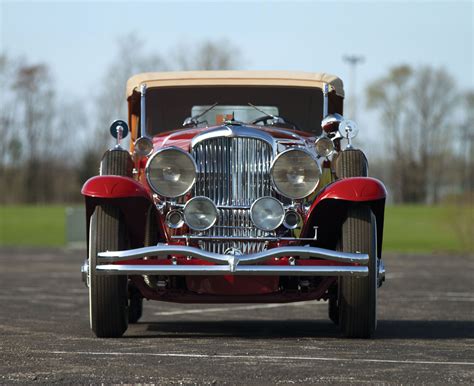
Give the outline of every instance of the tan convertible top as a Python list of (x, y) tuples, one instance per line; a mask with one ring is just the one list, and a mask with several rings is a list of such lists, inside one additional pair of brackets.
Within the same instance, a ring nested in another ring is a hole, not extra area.
[(324, 73), (291, 72), (287, 71), (189, 71), (185, 72), (166, 72), (146, 73), (138, 74), (130, 78), (127, 83), (127, 98), (131, 96), (134, 91), (138, 91), (141, 85), (145, 84), (147, 88), (160, 87), (207, 86), (279, 86), (315, 88), (322, 88), (324, 83), (328, 83), (331, 89), (335, 91), (338, 96), (344, 97), (343, 83), (341, 79), (333, 75)]

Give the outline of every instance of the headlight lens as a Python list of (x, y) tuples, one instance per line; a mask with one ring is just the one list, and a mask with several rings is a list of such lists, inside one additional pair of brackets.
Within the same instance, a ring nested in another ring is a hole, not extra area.
[(320, 174), (320, 167), (316, 161), (309, 152), (299, 149), (289, 149), (279, 154), (274, 161), (271, 170), (271, 174), (274, 187), (281, 194), (292, 199), (300, 199), (306, 197), (312, 193), (318, 185)]
[(146, 170), (147, 179), (150, 186), (155, 192), (162, 196), (172, 198), (181, 196), (188, 192), (193, 187), (196, 177), (196, 165), (193, 159), (189, 154), (178, 148), (166, 148), (157, 152), (149, 159)]
[(206, 197), (199, 196), (193, 198), (187, 202), (184, 208), (184, 219), (186, 223), (191, 229), (199, 231), (203, 231), (208, 229), (213, 226), (217, 219), (217, 209), (213, 201)]
[(276, 199), (272, 197), (263, 197), (258, 199), (252, 204), (250, 212), (251, 219), (255, 226), (260, 229), (266, 231), (271, 231), (277, 228), (282, 224), (285, 214), (283, 206), (281, 202)]
[(315, 143), (316, 153), (321, 157), (327, 157), (331, 155), (334, 151), (334, 145), (331, 139), (323, 135), (323, 136), (320, 137), (316, 139)]

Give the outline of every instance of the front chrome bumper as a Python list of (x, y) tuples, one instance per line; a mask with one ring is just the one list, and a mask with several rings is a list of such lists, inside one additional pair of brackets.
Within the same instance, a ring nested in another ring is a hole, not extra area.
[[(205, 251), (195, 247), (176, 245), (159, 244), (155, 246), (122, 251), (110, 251), (98, 253), (95, 274), (102, 275), (253, 275), (318, 276), (353, 276), (362, 277), (368, 275), (368, 265), (369, 255), (360, 253), (347, 253), (306, 246), (291, 246), (269, 249), (258, 253), (246, 255), (225, 255)], [(201, 259), (213, 264), (212, 265), (180, 264), (178, 259), (172, 259), (173, 264), (155, 264), (146, 264), (144, 260), (138, 264), (114, 264), (121, 262), (143, 259), (143, 257), (155, 256), (167, 259), (171, 256), (182, 256)], [(295, 258), (304, 259), (317, 258), (339, 263), (339, 265), (307, 265), (299, 264)], [(287, 264), (261, 264), (273, 261), (282, 257), (289, 257)], [(82, 272), (88, 272), (89, 267), (83, 266)]]

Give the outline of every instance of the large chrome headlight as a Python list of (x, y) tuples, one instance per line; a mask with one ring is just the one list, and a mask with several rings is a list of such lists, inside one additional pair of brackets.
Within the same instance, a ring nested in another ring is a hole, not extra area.
[(271, 174), (274, 187), (277, 192), (291, 199), (300, 199), (308, 196), (314, 191), (318, 184), (321, 172), (318, 164), (311, 154), (307, 151), (302, 149), (292, 148), (279, 154), (275, 159), (271, 168)]
[(146, 168), (146, 174), (147, 180), (151, 188), (158, 194), (165, 197), (173, 198), (181, 196), (188, 192), (193, 187), (196, 177), (196, 165), (194, 159), (186, 152), (178, 148), (171, 147), (162, 149), (155, 153), (148, 161)]

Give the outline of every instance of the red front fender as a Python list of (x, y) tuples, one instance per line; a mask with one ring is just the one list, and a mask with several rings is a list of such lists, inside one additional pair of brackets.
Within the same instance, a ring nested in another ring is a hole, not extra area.
[[(152, 195), (139, 183), (131, 178), (122, 176), (110, 175), (91, 177), (83, 186), (81, 192), (85, 196), (86, 206), (87, 236), (89, 233), (89, 221), (97, 205), (112, 205), (118, 207), (123, 214), (129, 232), (130, 242), (132, 247), (142, 247), (145, 235), (145, 227), (147, 215), (150, 207), (154, 208)], [(164, 232), (159, 221), (159, 233), (162, 240)], [(151, 213), (158, 215), (152, 211)]]
[(140, 184), (131, 178), (127, 177), (111, 175), (104, 175), (102, 176), (95, 176), (86, 181), (82, 188), (81, 192), (84, 196), (96, 198), (114, 198), (137, 197), (145, 198), (151, 201), (151, 197), (147, 190)]
[(370, 206), (377, 219), (378, 239), (379, 246), (378, 251), (380, 257), (382, 244), (385, 200), (387, 193), (384, 185), (377, 179), (366, 177), (353, 177), (335, 181), (324, 188), (318, 195), (312, 204), (306, 216), (301, 234), (301, 237), (314, 237), (314, 228), (318, 227), (318, 239), (321, 246), (330, 249), (334, 249), (338, 240), (338, 234), (340, 227), (346, 216), (347, 208), (353, 203), (365, 203)]
[(374, 178), (366, 177), (352, 177), (338, 180), (324, 188), (319, 194), (313, 203), (311, 209), (318, 205), (322, 200), (329, 199), (334, 199), (357, 202), (370, 201), (385, 199), (387, 192), (382, 182)]

